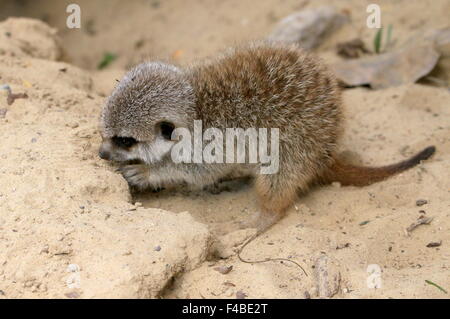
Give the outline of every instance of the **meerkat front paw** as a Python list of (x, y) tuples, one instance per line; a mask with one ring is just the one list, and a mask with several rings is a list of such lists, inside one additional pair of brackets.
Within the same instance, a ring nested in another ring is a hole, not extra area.
[(143, 190), (150, 187), (150, 170), (148, 166), (140, 164), (134, 165), (128, 165), (122, 166), (119, 170), (124, 178), (128, 182), (129, 186), (137, 189), (138, 190)]

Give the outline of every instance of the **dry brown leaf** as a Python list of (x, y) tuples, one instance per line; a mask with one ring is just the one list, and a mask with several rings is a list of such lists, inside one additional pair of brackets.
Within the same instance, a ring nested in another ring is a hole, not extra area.
[(332, 67), (338, 79), (348, 86), (352, 86), (369, 85), (373, 88), (377, 89), (398, 86), (408, 83), (413, 83), (429, 73), (435, 67), (440, 55), (435, 49), (433, 43), (427, 43), (416, 46), (412, 46), (396, 51), (354, 60), (348, 61), (344, 61), (334, 64)]

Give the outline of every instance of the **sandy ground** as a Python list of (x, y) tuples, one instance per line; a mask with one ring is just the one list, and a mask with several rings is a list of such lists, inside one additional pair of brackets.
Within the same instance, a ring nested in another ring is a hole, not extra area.
[[(398, 161), (429, 145), (437, 145), (437, 155), (417, 167), (386, 181), (362, 188), (330, 186), (315, 189), (299, 198), (283, 220), (246, 247), (242, 256), (252, 260), (281, 257), (295, 260), (305, 269), (307, 276), (297, 267), (287, 262), (243, 263), (235, 256), (236, 246), (251, 234), (250, 230), (231, 230), (227, 236), (217, 236), (216, 230), (247, 218), (258, 208), (250, 181), (232, 183), (218, 195), (205, 192), (168, 191), (130, 195), (125, 180), (96, 156), (100, 138), (97, 127), (99, 113), (106, 96), (126, 69), (144, 58), (163, 57), (182, 65), (236, 43), (267, 36), (279, 19), (297, 10), (331, 3), (351, 14), (351, 22), (327, 39), (316, 52), (328, 61), (336, 61), (335, 44), (358, 36), (370, 46), (375, 32), (365, 27), (367, 1), (257, 1), (171, 1), (133, 1), (124, 6), (122, 1), (77, 1), (82, 8), (83, 26), (79, 31), (65, 28), (65, 1), (3, 1), (0, 20), (13, 16), (27, 16), (45, 21), (55, 29), (37, 20), (15, 18), (0, 22), (0, 85), (9, 84), (14, 93), (27, 93), (28, 99), (17, 99), (11, 106), (6, 103), (6, 91), (0, 90), (0, 175), (0, 298), (94, 298), (98, 297), (165, 298), (234, 298), (244, 292), (249, 298), (305, 298), (305, 291), (313, 298), (317, 297), (316, 263), (319, 258), (328, 257), (328, 274), (335, 279), (338, 288), (334, 298), (449, 298), (447, 294), (424, 281), (429, 280), (450, 291), (450, 177), (450, 93), (448, 89), (416, 84), (374, 91), (364, 88), (344, 90), (346, 129), (341, 149), (355, 162), (376, 166)], [(447, 26), (450, 0), (426, 1), (379, 1), (386, 24), (394, 23), (394, 36), (399, 42), (417, 32)], [(382, 288), (372, 289), (367, 287), (368, 268), (373, 263), (381, 268)], [(116, 53), (119, 57), (104, 71), (94, 70), (106, 51)], [(420, 226), (408, 235), (404, 230), (421, 216), (432, 217), (431, 224)], [(215, 269), (221, 266), (234, 266), (228, 274), (222, 274)], [(431, 242), (442, 242), (439, 247), (426, 247)], [(425, 205), (417, 207), (416, 200), (427, 200)]]

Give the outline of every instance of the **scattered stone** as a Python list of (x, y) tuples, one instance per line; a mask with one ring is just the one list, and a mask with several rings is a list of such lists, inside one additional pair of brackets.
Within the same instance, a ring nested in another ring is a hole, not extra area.
[(155, 247), (154, 250), (155, 251), (160, 251), (161, 249), (161, 247), (159, 245)]
[(431, 242), (426, 245), (426, 247), (430, 248), (437, 247), (441, 246), (442, 242), (441, 240), (438, 242)]
[(74, 292), (65, 293), (64, 295), (68, 298), (77, 298), (81, 295), (79, 293), (74, 291)]
[(419, 218), (406, 229), (406, 233), (409, 237), (410, 232), (411, 232), (419, 226), (421, 225), (430, 224), (433, 219), (432, 217), (426, 217), (422, 215)]
[(297, 12), (290, 15), (281, 20), (275, 28), (275, 29), (269, 37), (269, 40), (290, 43), (297, 43), (302, 47), (306, 49), (312, 49), (320, 45), (327, 36), (341, 27), (344, 23), (348, 21), (348, 17), (344, 14), (340, 12), (335, 8), (331, 6), (324, 6), (316, 8), (310, 9)]
[(223, 284), (226, 286), (230, 287), (234, 287), (237, 286), (233, 283), (229, 281), (225, 281)]
[(339, 244), (336, 246), (336, 250), (342, 249), (344, 248), (348, 248), (350, 245), (350, 243), (346, 243), (344, 244)]
[(233, 266), (219, 266), (221, 267), (217, 267), (213, 269), (221, 273), (222, 274), (228, 274), (233, 268)]
[(245, 299), (248, 295), (242, 291), (240, 289), (236, 294), (236, 299)]
[(420, 199), (416, 201), (416, 205), (418, 206), (422, 206), (428, 203), (428, 201), (423, 199)]

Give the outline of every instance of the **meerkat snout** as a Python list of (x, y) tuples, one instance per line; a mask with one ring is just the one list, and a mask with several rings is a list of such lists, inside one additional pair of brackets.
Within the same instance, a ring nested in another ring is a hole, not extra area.
[(138, 144), (137, 140), (131, 137), (122, 137), (114, 136), (111, 138), (104, 139), (99, 149), (99, 158), (106, 160), (110, 160), (118, 162), (121, 162), (133, 159), (133, 153), (132, 148)]
[(109, 160), (111, 159), (111, 155), (109, 151), (102, 146), (101, 146), (99, 150), (99, 156), (100, 158), (105, 160)]

